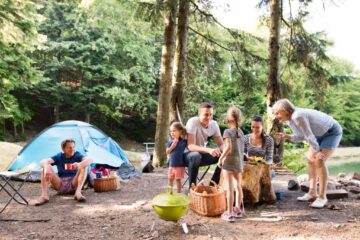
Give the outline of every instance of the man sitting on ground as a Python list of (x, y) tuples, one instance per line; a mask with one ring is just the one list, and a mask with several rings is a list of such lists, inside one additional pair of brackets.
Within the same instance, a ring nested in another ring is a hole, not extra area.
[[(41, 163), (41, 189), (42, 193), (39, 199), (35, 204), (37, 206), (43, 205), (49, 201), (48, 184), (49, 186), (49, 182), (57, 192), (61, 194), (74, 194), (74, 199), (80, 202), (85, 202), (86, 198), (82, 195), (81, 191), (87, 177), (87, 170), (92, 161), (90, 158), (83, 155), (79, 152), (75, 150), (75, 141), (71, 139), (67, 139), (62, 142), (61, 145), (63, 152), (61, 152), (48, 159), (42, 160)], [(58, 174), (55, 173), (51, 166), (55, 165), (57, 166)]]
[[(198, 116), (189, 119), (186, 125), (188, 148), (189, 152), (185, 152), (185, 162), (188, 167), (189, 179), (189, 186), (190, 188), (192, 183), (196, 184), (198, 172), (199, 167), (214, 164), (216, 164), (221, 154), (221, 149), (223, 142), (219, 126), (217, 122), (212, 119), (213, 111), (212, 104), (205, 102), (199, 106), (198, 112)], [(217, 166), (213, 175), (212, 180), (219, 184), (221, 169)], [(209, 138), (213, 138), (218, 148), (211, 148), (207, 147), (207, 143)]]

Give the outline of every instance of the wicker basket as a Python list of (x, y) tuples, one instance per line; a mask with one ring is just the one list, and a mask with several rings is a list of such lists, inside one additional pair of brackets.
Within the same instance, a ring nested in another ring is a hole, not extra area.
[(120, 188), (120, 182), (118, 177), (114, 176), (108, 176), (110, 177), (96, 178), (94, 180), (94, 188), (95, 192), (102, 192), (119, 190)]
[[(190, 208), (195, 212), (201, 215), (206, 216), (217, 216), (222, 214), (226, 209), (226, 202), (225, 191), (220, 188), (214, 181), (208, 179), (204, 179), (196, 186), (192, 186), (190, 190), (190, 194), (189, 195), (191, 203), (190, 204)], [(214, 186), (205, 186), (203, 181), (213, 182)]]

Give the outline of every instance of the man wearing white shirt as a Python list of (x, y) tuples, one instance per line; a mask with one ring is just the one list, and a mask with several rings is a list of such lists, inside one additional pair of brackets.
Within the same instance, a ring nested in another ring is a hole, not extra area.
[[(189, 151), (185, 153), (185, 162), (188, 167), (189, 179), (189, 188), (192, 183), (196, 184), (199, 166), (205, 166), (213, 164), (216, 164), (221, 154), (221, 149), (223, 142), (221, 135), (220, 129), (218, 123), (212, 119), (213, 113), (213, 109), (211, 104), (204, 102), (199, 106), (198, 115), (197, 117), (193, 117), (189, 119), (186, 125), (187, 137), (188, 149)], [(213, 175), (212, 180), (218, 183), (220, 178), (221, 169), (217, 167)], [(211, 148), (207, 147), (207, 143), (209, 138), (213, 138), (218, 148)]]

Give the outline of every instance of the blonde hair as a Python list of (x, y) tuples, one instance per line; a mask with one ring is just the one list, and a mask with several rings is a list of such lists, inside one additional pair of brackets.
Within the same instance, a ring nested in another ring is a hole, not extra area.
[(284, 98), (285, 99), (281, 99), (276, 102), (275, 103), (272, 107), (273, 114), (275, 112), (277, 112), (282, 111), (289, 116), (291, 116), (294, 111), (295, 111), (295, 107), (288, 99)]

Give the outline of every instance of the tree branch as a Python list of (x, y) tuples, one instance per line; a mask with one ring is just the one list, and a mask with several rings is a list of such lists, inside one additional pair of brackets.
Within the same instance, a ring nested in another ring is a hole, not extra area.
[(225, 50), (229, 51), (231, 56), (232, 57), (237, 69), (242, 77), (245, 77), (243, 72), (239, 66), (238, 62), (233, 54), (233, 52), (236, 50), (233, 50), (224, 46), (220, 44), (214, 40), (197, 31), (189, 26), (188, 25), (189, 30), (190, 30), (214, 44)]
[(232, 49), (231, 49), (220, 44), (214, 40), (209, 37), (204, 35), (204, 34), (201, 33), (189, 26), (188, 25), (189, 30), (193, 31), (195, 33), (204, 38), (210, 42), (225, 50), (230, 51), (228, 52), (237, 51)]

